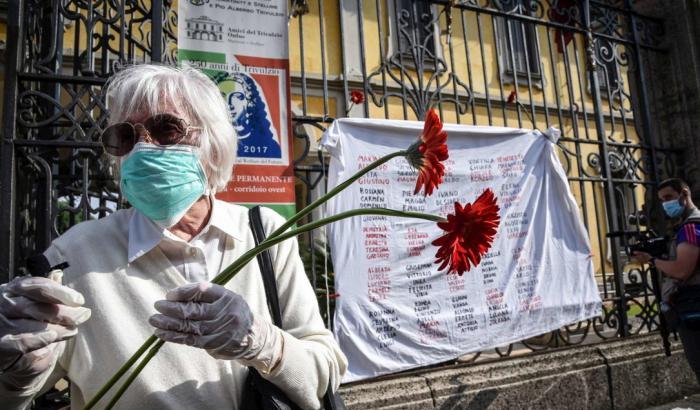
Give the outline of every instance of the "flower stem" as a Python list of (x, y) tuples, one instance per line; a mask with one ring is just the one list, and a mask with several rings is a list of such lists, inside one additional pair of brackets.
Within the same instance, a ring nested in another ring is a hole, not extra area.
[[(246, 252), (214, 278), (211, 282), (215, 284), (224, 285), (230, 280), (249, 262), (258, 254), (279, 243), (327, 224), (351, 217), (363, 215), (379, 215), (422, 219), (435, 222), (444, 221), (443, 217), (417, 212), (408, 212), (382, 208), (354, 209), (306, 224), (298, 228), (276, 236), (271, 235), (264, 241), (254, 248)], [(86, 405), (83, 410), (91, 409), (116, 383), (138, 359), (158, 339), (152, 334), (137, 351), (99, 391)], [(160, 339), (152, 348), (130, 375), (109, 403), (107, 409), (111, 408), (119, 399), (133, 381), (148, 363), (153, 358), (164, 342)], [(281, 231), (279, 227), (275, 232)]]
[(292, 226), (299, 220), (345, 188), (364, 175), (396, 157), (407, 155), (408, 151), (403, 150), (389, 154), (373, 162), (359, 171), (351, 177), (337, 186), (327, 193), (302, 209), (293, 216), (285, 223), (268, 236), (268, 238), (272, 238), (282, 233)]
[(120, 388), (115, 395), (110, 401), (105, 408), (105, 410), (109, 410), (112, 409), (119, 399), (126, 391), (131, 384), (140, 373), (155, 355), (166, 341), (161, 340), (157, 340), (159, 341), (150, 349), (148, 353), (144, 358), (129, 376), (124, 383)]
[(226, 283), (251, 260), (259, 253), (272, 246), (287, 239), (294, 237), (300, 234), (343, 219), (363, 215), (379, 215), (399, 217), (407, 217), (427, 220), (435, 222), (444, 221), (443, 217), (417, 212), (408, 212), (382, 208), (367, 208), (363, 209), (357, 209), (344, 212), (306, 224), (298, 228), (274, 237), (271, 235), (256, 247), (243, 254), (233, 263), (213, 279), (211, 282), (222, 285)]
[(103, 386), (90, 401), (88, 401), (83, 409), (88, 410), (93, 407), (129, 369), (145, 352), (150, 346), (158, 340), (155, 335), (151, 335), (131, 357)]
[(520, 101), (516, 100), (516, 104), (521, 107), (521, 108), (535, 128), (536, 128), (536, 125), (530, 113), (526, 107)]

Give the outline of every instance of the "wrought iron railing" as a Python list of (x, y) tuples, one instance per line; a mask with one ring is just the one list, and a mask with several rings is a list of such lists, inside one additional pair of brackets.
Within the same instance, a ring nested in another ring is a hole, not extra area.
[[(654, 186), (660, 178), (675, 174), (675, 158), (651, 124), (650, 91), (646, 66), (649, 56), (663, 52), (661, 21), (636, 14), (629, 0), (466, 0), (462, 1), (340, 0), (293, 0), (290, 5), (290, 34), (296, 170), (299, 203), (307, 203), (323, 188), (327, 162), (316, 141), (326, 126), (339, 116), (406, 119), (422, 118), (429, 108), (436, 108), (447, 122), (539, 128), (558, 126), (563, 132), (560, 155), (595, 249), (595, 262), (605, 309), (603, 316), (482, 355), (488, 357), (625, 336), (657, 330), (658, 321), (648, 269), (626, 264), (620, 241), (605, 239), (608, 232), (644, 228), (640, 222), (659, 226), (659, 210), (654, 201)], [(57, 235), (81, 220), (103, 217), (121, 205), (119, 192), (97, 140), (107, 120), (103, 86), (108, 77), (126, 63), (145, 61), (177, 63), (177, 12), (171, 1), (64, 0), (51, 2), (28, 0), (9, 4), (7, 37), (19, 40), (8, 42), (1, 171), (0, 250), (0, 279), (7, 280), (30, 254), (44, 249)], [(328, 305), (325, 271), (330, 273), (322, 235), (312, 234), (302, 240), (310, 279), (319, 289), (323, 308)], [(360, 105), (349, 104), (350, 91), (361, 90), (368, 98)], [(517, 90), (519, 104), (507, 102), (512, 91)]]

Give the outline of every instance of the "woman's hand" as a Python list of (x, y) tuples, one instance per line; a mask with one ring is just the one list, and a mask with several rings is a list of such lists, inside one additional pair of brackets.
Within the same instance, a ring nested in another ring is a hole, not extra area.
[(154, 306), (159, 313), (150, 317), (149, 323), (156, 328), (155, 335), (163, 340), (206, 349), (209, 354), (218, 359), (240, 359), (247, 365), (252, 365), (264, 372), (270, 371), (281, 358), (283, 341), (279, 329), (263, 320), (255, 320), (246, 301), (238, 294), (219, 285), (204, 282), (188, 284), (174, 289), (166, 294), (166, 300), (157, 301)]
[(19, 277), (6, 284), (0, 285), (0, 380), (8, 389), (21, 390), (30, 387), (36, 378), (52, 367), (55, 360), (55, 350), (58, 342), (65, 340), (76, 335), (78, 326), (90, 318), (91, 310), (82, 306), (85, 299), (79, 292), (43, 277)]

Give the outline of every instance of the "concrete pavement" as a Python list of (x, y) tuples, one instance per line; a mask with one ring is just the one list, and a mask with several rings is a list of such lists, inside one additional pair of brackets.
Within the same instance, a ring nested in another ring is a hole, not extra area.
[(644, 410), (700, 410), (700, 394), (688, 396), (681, 400), (676, 401), (662, 405), (648, 408)]

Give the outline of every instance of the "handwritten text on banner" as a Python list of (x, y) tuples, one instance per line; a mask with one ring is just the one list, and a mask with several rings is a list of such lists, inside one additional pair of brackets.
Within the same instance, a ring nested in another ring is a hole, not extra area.
[[(362, 216), (332, 224), (329, 234), (336, 277), (337, 300), (334, 333), (343, 351), (349, 358), (349, 368), (344, 381), (353, 381), (450, 360), (466, 353), (495, 347), (544, 333), (598, 314), (601, 303), (593, 273), (590, 244), (553, 144), (538, 131), (504, 128), (446, 125), (450, 154), (443, 183), (430, 198), (413, 194), (416, 173), (404, 159), (397, 158), (363, 177), (329, 203), (328, 214), (334, 214), (355, 208), (380, 207), (445, 215), (454, 211), (454, 202), (472, 202), (488, 187), (497, 195), (500, 208), (501, 223), (493, 246), (478, 267), (460, 276), (438, 272), (433, 260), (436, 248), (430, 244), (442, 232), (434, 223), (381, 216)], [(324, 142), (332, 156), (329, 175), (329, 189), (381, 156), (408, 147), (422, 131), (422, 123), (407, 121), (341, 119), (334, 122), (326, 133)]]

